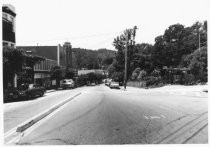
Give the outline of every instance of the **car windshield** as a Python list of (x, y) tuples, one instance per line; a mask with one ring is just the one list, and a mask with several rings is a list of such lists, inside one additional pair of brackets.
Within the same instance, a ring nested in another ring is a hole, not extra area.
[(64, 80), (63, 83), (72, 83), (74, 81), (70, 79), (71, 80)]
[(18, 90), (26, 90), (30, 87), (29, 86), (28, 84), (24, 84), (20, 86), (19, 85)]

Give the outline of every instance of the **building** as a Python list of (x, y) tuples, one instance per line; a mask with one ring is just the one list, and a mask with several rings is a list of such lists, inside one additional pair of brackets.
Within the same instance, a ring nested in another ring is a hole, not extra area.
[(57, 64), (57, 66), (61, 66), (65, 67), (66, 65), (66, 52), (64, 48), (59, 44), (56, 46), (17, 46), (17, 48), (24, 50), (27, 54), (32, 55), (40, 56), (45, 58), (51, 60), (55, 61)]
[(65, 42), (64, 47), (63, 45), (65, 52), (66, 50), (66, 64), (68, 68), (72, 68), (73, 67), (72, 58), (72, 47), (70, 42)]
[[(2, 45), (3, 47), (8, 46), (14, 48), (16, 47), (16, 34), (15, 17), (16, 19), (15, 7), (11, 6), (13, 5), (7, 4), (3, 4), (2, 7)], [(15, 87), (17, 87), (17, 75), (15, 74), (13, 81), (14, 88)], [(8, 82), (7, 84), (9, 84)]]
[[(45, 58), (45, 60), (41, 61), (41, 62), (34, 65), (34, 82), (38, 84), (47, 86), (50, 85), (51, 82), (50, 77), (50, 72), (52, 67), (55, 66), (59, 66), (64, 70), (65, 70), (67, 66), (71, 66), (70, 60), (72, 62), (70, 58), (69, 60), (71, 53), (71, 46), (66, 46), (70, 44), (71, 43), (65, 43), (62, 47), (60, 44), (56, 46), (18, 46), (17, 48), (24, 50), (27, 54), (34, 56), (40, 56)], [(68, 51), (68, 55), (67, 53)]]
[(7, 4), (2, 6), (2, 33), (3, 31), (2, 40), (2, 46), (8, 46), (15, 47), (16, 40), (15, 37), (16, 32), (15, 23), (15, 18), (16, 16), (15, 9), (12, 5), (8, 4)]

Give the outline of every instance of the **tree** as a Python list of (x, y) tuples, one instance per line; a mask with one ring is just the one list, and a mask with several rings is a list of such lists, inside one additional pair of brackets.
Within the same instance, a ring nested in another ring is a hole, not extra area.
[(124, 72), (114, 72), (111, 77), (114, 81), (119, 82), (123, 82), (124, 76)]
[(107, 69), (109, 77), (111, 77), (116, 70), (115, 66), (114, 62), (115, 64), (114, 60), (113, 63), (110, 65), (109, 66)]
[(64, 72), (61, 68), (60, 66), (53, 66), (51, 69), (50, 74), (51, 72), (51, 80), (56, 80), (56, 87), (58, 88), (60, 86), (60, 82), (64, 77)]
[(117, 51), (115, 59), (113, 66), (117, 66), (115, 68), (117, 72), (122, 72), (124, 71), (125, 59), (125, 47), (127, 42), (128, 51), (127, 49), (127, 56), (128, 54), (127, 61), (128, 65), (127, 66), (129, 70), (128, 71), (128, 77), (131, 76), (132, 72), (133, 71), (129, 69), (133, 67), (131, 67), (131, 63), (134, 58), (134, 55), (136, 51), (134, 47), (135, 45), (135, 41), (136, 31), (137, 27), (136, 26), (132, 29), (126, 29), (122, 35), (116, 37), (113, 42), (113, 45)]
[(164, 53), (165, 47), (165, 43), (163, 35), (159, 35), (161, 36), (157, 36), (155, 39), (154, 49), (152, 50), (151, 55), (152, 60), (154, 67), (156, 67), (163, 68), (161, 67), (165, 66), (165, 60)]
[(131, 61), (131, 65), (132, 69), (130, 70), (134, 71), (137, 67), (139, 67), (146, 70), (148, 72), (152, 71), (153, 69), (153, 65), (151, 61), (151, 52), (153, 49), (153, 45), (147, 43), (143, 43), (141, 44), (137, 44), (136, 43), (135, 48), (137, 52), (135, 53), (133, 58), (135, 58)]
[(200, 50), (198, 49), (191, 54), (189, 54), (189, 55), (185, 57), (184, 62), (183, 60), (182, 64), (184, 67), (188, 67), (189, 68), (191, 73), (195, 76), (195, 79), (196, 81), (207, 82), (208, 75), (207, 74), (207, 47), (205, 46), (200, 49)]
[(165, 32), (163, 36), (164, 40), (164, 48), (163, 52), (165, 61), (164, 61), (167, 65), (165, 66), (170, 66), (174, 67), (178, 66), (181, 60), (181, 58), (183, 54), (184, 45), (183, 44), (183, 40), (185, 33), (185, 29), (183, 25), (179, 24), (176, 24), (169, 26), (169, 28), (165, 30)]
[(186, 27), (186, 29), (183, 25), (179, 24), (176, 24), (169, 26), (169, 28), (165, 30), (165, 31), (164, 35), (161, 35), (155, 38), (155, 42), (153, 51), (152, 52), (152, 59), (154, 67), (162, 68), (164, 66), (171, 67), (175, 67), (179, 66), (179, 65), (182, 60), (183, 56), (185, 56), (195, 51), (199, 46), (199, 33), (200, 35), (200, 39), (201, 45), (206, 45), (207, 34), (207, 30), (206, 21), (203, 23), (197, 22), (190, 27)]
[(65, 73), (65, 78), (68, 79), (73, 79), (74, 77), (74, 69), (70, 68), (66, 68)]
[(9, 82), (12, 86), (13, 85), (13, 81), (15, 74), (17, 74), (21, 72), (22, 70), (23, 65), (24, 67), (25, 56), (23, 51), (18, 49), (11, 48), (7, 46), (5, 47), (3, 47), (3, 83), (4, 89), (8, 88), (8, 86)]
[(74, 48), (73, 50), (75, 58), (75, 67), (77, 67), (79, 69), (83, 68), (92, 69), (98, 69), (104, 67), (106, 68), (111, 64), (110, 61), (111, 60), (113, 59), (115, 55), (115, 51), (110, 50), (106, 49), (92, 50), (78, 48)]

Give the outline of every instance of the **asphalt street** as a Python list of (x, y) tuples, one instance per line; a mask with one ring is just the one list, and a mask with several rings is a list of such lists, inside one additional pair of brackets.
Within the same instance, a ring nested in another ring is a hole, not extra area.
[[(110, 144), (159, 144), (202, 143), (208, 143), (208, 105), (207, 94), (201, 97), (185, 95), (178, 95), (142, 89), (132, 88), (128, 87), (126, 91), (122, 89), (111, 89), (103, 85), (92, 87), (85, 87), (78, 90), (68, 90), (61, 92), (56, 92), (43, 98), (40, 104), (40, 109), (33, 112), (35, 105), (31, 103), (27, 104), (22, 104), (24, 107), (17, 106), (12, 109), (8, 108), (4, 115), (6, 131), (14, 127), (23, 120), (16, 122), (9, 121), (8, 117), (13, 114), (14, 117), (19, 115), (22, 113), (28, 113), (29, 110), (31, 114), (27, 116), (27, 119), (40, 112), (45, 109), (48, 105), (52, 105), (56, 103), (61, 99), (65, 99), (74, 93), (81, 91), (81, 94), (70, 101), (48, 117), (42, 120), (36, 125), (34, 125), (24, 132), (16, 143), (22, 145), (77, 145)], [(20, 110), (25, 107), (28, 110)], [(51, 101), (55, 98), (55, 101)]]

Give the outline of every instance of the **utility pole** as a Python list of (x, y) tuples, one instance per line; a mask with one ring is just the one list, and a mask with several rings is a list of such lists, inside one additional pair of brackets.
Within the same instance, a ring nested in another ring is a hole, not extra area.
[(126, 31), (126, 37), (125, 35), (126, 39), (126, 43), (125, 46), (126, 44), (125, 49), (125, 67), (124, 80), (124, 89), (126, 89), (127, 79), (127, 57), (128, 43), (128, 31)]
[[(128, 68), (127, 70), (128, 66), (127, 62), (128, 56), (127, 58), (128, 54), (128, 47), (129, 39), (131, 39), (130, 45), (133, 46), (135, 45), (135, 38), (137, 26), (133, 26), (135, 27), (132, 29), (130, 29), (131, 32), (129, 32), (129, 30), (127, 30), (126, 29), (125, 36), (125, 40), (126, 38), (125, 44), (126, 42), (125, 47), (125, 66), (124, 81), (124, 88), (126, 91), (127, 81), (127, 74)], [(129, 35), (131, 36), (129, 38), (128, 34)], [(128, 33), (132, 33), (130, 34)]]

